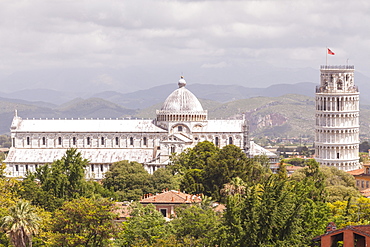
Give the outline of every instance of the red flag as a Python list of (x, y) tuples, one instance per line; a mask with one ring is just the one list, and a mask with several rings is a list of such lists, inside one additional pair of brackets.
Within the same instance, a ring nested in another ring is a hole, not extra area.
[(328, 48), (327, 47), (327, 51), (329, 55), (335, 55), (335, 53)]

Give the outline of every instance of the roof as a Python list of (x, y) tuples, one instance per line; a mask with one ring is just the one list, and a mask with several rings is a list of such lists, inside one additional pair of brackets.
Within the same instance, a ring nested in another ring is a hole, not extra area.
[[(82, 155), (82, 157), (89, 160), (93, 164), (109, 164), (120, 161), (125, 160), (134, 160), (140, 163), (150, 162), (153, 158), (153, 149), (133, 148), (127, 149), (106, 149), (100, 148), (102, 149), (77, 149)], [(11, 148), (7, 157), (5, 163), (29, 163), (40, 164), (51, 163), (56, 160), (61, 159), (65, 154), (67, 149), (57, 148), (59, 149), (17, 149)]]
[(249, 151), (250, 155), (254, 155), (252, 156), (259, 155), (265, 155), (269, 157), (279, 157), (274, 153), (272, 153), (272, 152), (265, 149), (257, 144), (253, 141), (250, 141), (250, 147)]
[(339, 229), (332, 231), (326, 232), (325, 234), (318, 236), (313, 239), (313, 241), (319, 241), (323, 236), (330, 235), (334, 235), (343, 231), (349, 230), (357, 233), (360, 234), (370, 237), (370, 225), (358, 225), (356, 226), (349, 226)]
[(215, 133), (219, 133), (224, 132), (228, 133), (235, 132), (242, 132), (244, 127), (245, 121), (241, 119), (230, 119), (224, 120), (220, 119), (216, 119), (214, 120), (207, 120), (207, 124), (202, 127), (198, 128), (193, 128), (192, 132), (195, 133), (200, 132), (200, 133), (204, 132)]
[(366, 188), (368, 189), (361, 190), (360, 192), (362, 196), (369, 198), (370, 196), (370, 188)]
[(170, 94), (165, 101), (161, 109), (162, 111), (181, 112), (203, 112), (203, 108), (201, 104), (195, 95), (185, 88), (185, 84), (181, 84), (179, 83), (180, 88), (177, 89)]
[(153, 122), (153, 120), (125, 119), (18, 119), (16, 126), (16, 130), (19, 132), (88, 132), (97, 132), (101, 133), (108, 132), (155, 132), (153, 133), (162, 132), (167, 132), (161, 128), (157, 127)]
[(347, 173), (353, 175), (353, 176), (358, 175), (362, 175), (364, 172), (364, 168), (360, 168), (362, 169), (351, 170), (353, 171), (347, 171)]
[(147, 204), (151, 203), (156, 204), (168, 203), (169, 204), (188, 204), (196, 202), (201, 202), (201, 198), (195, 195), (186, 194), (179, 191), (169, 190), (171, 191), (165, 191), (159, 194), (154, 195), (150, 194), (149, 195), (145, 195), (143, 199), (140, 200), (140, 203)]

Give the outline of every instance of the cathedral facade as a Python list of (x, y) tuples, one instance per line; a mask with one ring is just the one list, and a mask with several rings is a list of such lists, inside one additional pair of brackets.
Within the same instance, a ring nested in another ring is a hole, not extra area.
[(203, 141), (209, 141), (221, 148), (229, 144), (234, 144), (246, 152), (248, 152), (250, 144), (248, 137), (248, 128), (246, 119), (209, 120), (207, 111), (202, 106), (197, 98), (187, 89), (185, 80), (181, 78), (178, 83), (179, 88), (172, 92), (165, 101), (161, 109), (156, 111), (156, 118), (151, 120), (137, 119), (22, 119), (16, 112), (11, 125), (11, 132), (12, 146), (5, 161), (8, 175), (14, 177), (23, 177), (27, 171), (34, 172), (38, 166), (51, 163), (56, 160), (62, 158), (68, 148), (77, 148), (84, 158), (88, 159), (90, 166), (86, 169), (87, 178), (101, 179), (112, 163), (123, 160), (136, 161), (143, 164), (148, 173), (153, 173), (156, 169), (167, 166), (171, 153), (179, 153)]

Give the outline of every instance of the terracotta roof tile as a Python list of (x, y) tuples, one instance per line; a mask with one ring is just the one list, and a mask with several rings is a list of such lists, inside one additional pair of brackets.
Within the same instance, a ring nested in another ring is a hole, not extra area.
[(350, 171), (347, 171), (348, 174), (355, 175), (360, 175), (364, 173), (364, 169), (363, 168), (359, 169)]
[(201, 202), (201, 199), (197, 196), (184, 193), (177, 191), (171, 190), (169, 191), (165, 191), (159, 194), (153, 195), (148, 195), (144, 196), (144, 198), (140, 200), (140, 203), (171, 203), (180, 204), (197, 202)]

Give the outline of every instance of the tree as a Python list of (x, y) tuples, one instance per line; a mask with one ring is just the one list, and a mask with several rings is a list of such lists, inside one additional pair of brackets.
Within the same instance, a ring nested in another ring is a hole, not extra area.
[(120, 233), (116, 241), (116, 246), (151, 246), (159, 240), (164, 239), (169, 235), (170, 235), (171, 231), (166, 224), (166, 220), (160, 212), (156, 210), (155, 206), (151, 204), (144, 206), (137, 202), (131, 204), (131, 216), (127, 221), (123, 223), (123, 229)]
[(185, 205), (183, 207), (179, 207), (175, 208), (176, 216), (170, 223), (176, 237), (179, 242), (184, 244), (188, 241), (192, 242), (192, 246), (213, 246), (213, 243), (216, 237), (216, 234), (221, 225), (221, 218), (213, 209), (211, 205), (204, 205), (196, 204), (191, 206)]
[(20, 193), (23, 198), (30, 200), (33, 204), (38, 205), (48, 210), (52, 211), (61, 206), (65, 200), (70, 200), (91, 194), (92, 192), (88, 190), (94, 187), (89, 186), (85, 178), (85, 169), (88, 164), (88, 160), (83, 158), (80, 152), (73, 148), (67, 150), (65, 155), (59, 160), (54, 161), (51, 165), (47, 164), (38, 168), (35, 173), (28, 173), (22, 183), (24, 189)]
[(320, 186), (316, 184), (310, 179), (300, 182), (288, 179), (280, 174), (273, 174), (260, 183), (255, 184), (245, 189), (242, 194), (236, 193), (227, 197), (226, 211), (224, 215), (223, 232), (217, 243), (221, 246), (294, 246), (309, 246), (312, 237), (321, 234), (325, 228), (327, 221), (326, 217), (327, 209), (322, 197), (319, 201), (316, 196), (319, 192), (312, 194), (312, 190), (319, 190)]
[(26, 201), (20, 200), (17, 204), (9, 209), (9, 215), (2, 218), (2, 228), (6, 230), (10, 237), (12, 244), (16, 247), (21, 247), (32, 246), (32, 235), (38, 233), (39, 223), (40, 219), (35, 212), (34, 208), (30, 205), (30, 203)]
[(108, 246), (111, 242), (110, 240), (114, 235), (116, 229), (113, 220), (116, 216), (113, 212), (113, 203), (106, 199), (84, 198), (84, 197), (65, 202), (62, 207), (54, 212), (50, 227), (50, 234), (48, 244), (55, 246), (89, 246), (93, 247), (104, 246)]
[(149, 182), (150, 178), (150, 174), (143, 168), (143, 165), (137, 162), (130, 162), (125, 160), (118, 162), (114, 163), (106, 173), (105, 177), (102, 181), (104, 187), (110, 190), (115, 192), (118, 196), (119, 200), (137, 200), (144, 194), (151, 192), (151, 188)]
[[(325, 191), (328, 195), (327, 200), (330, 202), (341, 200), (346, 200), (349, 198), (356, 198), (362, 196), (358, 190), (355, 185), (355, 180), (353, 176), (349, 174), (344, 171), (340, 170), (335, 167), (321, 166), (320, 169), (321, 179), (325, 180), (324, 181), (323, 186), (325, 187)], [(306, 178), (310, 173), (310, 166), (303, 168), (296, 171), (292, 174), (292, 179), (300, 181)], [(313, 159), (308, 162), (312, 167), (312, 164), (316, 163)]]
[(167, 168), (159, 168), (151, 175), (149, 180), (150, 186), (151, 188), (152, 186), (152, 193), (159, 192), (165, 189), (172, 190), (178, 190), (179, 188), (179, 179), (177, 175), (173, 175), (171, 170)]

